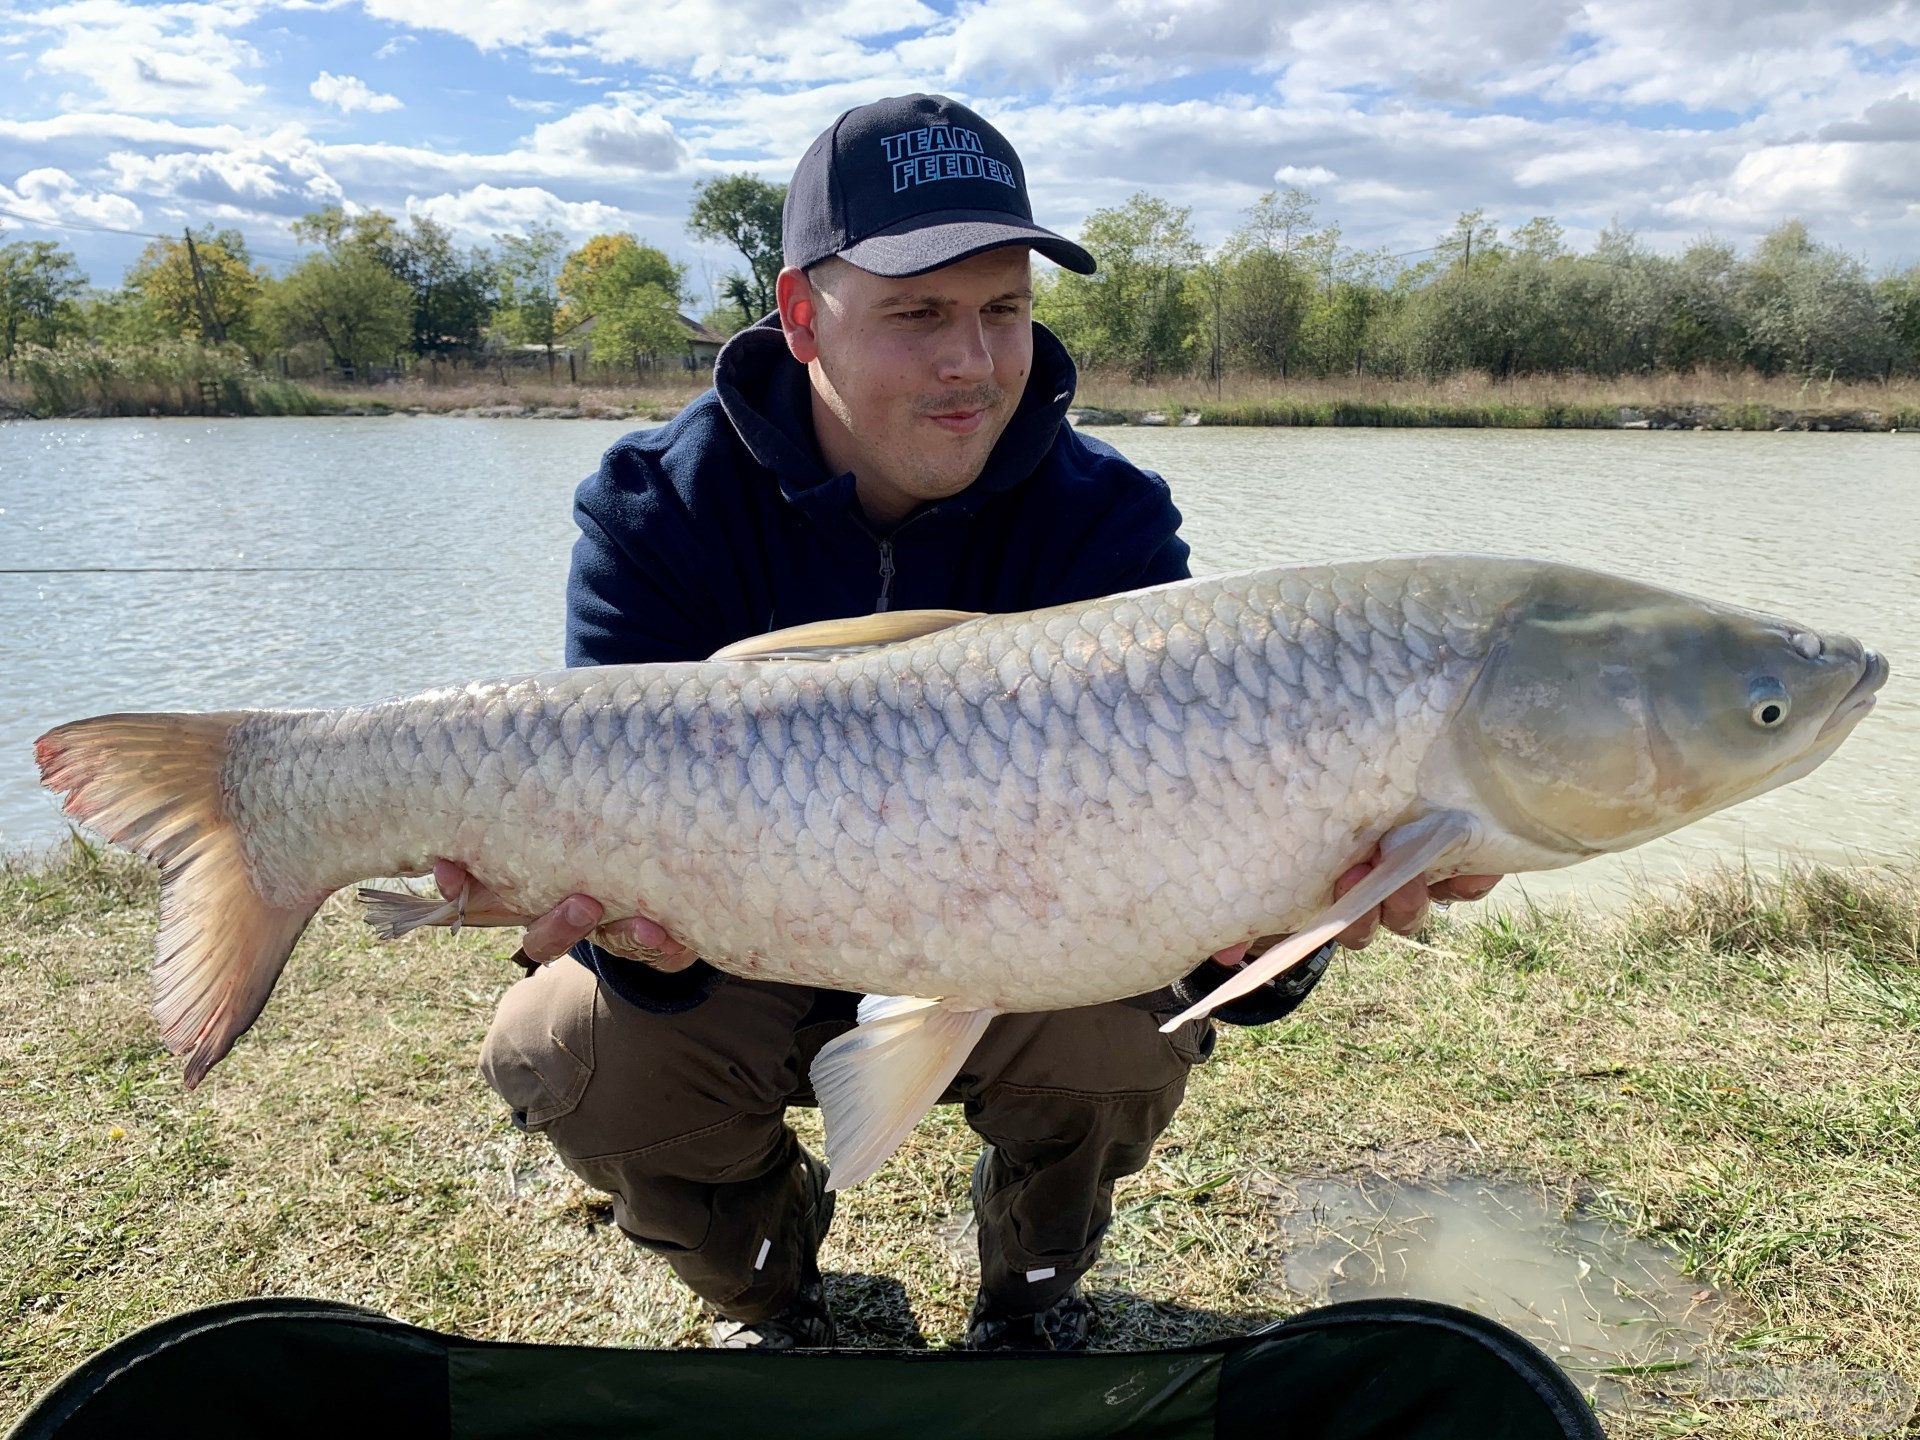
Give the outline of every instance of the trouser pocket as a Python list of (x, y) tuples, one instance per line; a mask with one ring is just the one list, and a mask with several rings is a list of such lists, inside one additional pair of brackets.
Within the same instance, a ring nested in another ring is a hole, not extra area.
[(598, 1002), (598, 978), (568, 955), (511, 986), (501, 1000), (482, 1047), (480, 1066), (483, 1077), (510, 1107), (517, 1125), (537, 1132), (577, 1108), (593, 1074), (595, 1009)]

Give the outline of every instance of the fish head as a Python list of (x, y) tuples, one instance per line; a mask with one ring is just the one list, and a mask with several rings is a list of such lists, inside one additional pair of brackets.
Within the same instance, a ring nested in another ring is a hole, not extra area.
[(1849, 636), (1822, 633), (1770, 616), (1589, 572), (1555, 568), (1505, 615), (1456, 723), (1453, 756), (1478, 801), (1515, 838), (1568, 857), (1628, 848), (1803, 776), (1827, 760), (1870, 709), (1889, 672), (1885, 659)]

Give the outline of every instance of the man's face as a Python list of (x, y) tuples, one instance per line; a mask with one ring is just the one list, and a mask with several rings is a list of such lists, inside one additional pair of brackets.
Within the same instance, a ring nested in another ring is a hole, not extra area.
[(1016, 246), (998, 249), (923, 275), (889, 280), (836, 260), (814, 268), (814, 283), (799, 275), (783, 289), (783, 311), (792, 321), (802, 296), (811, 297), (810, 344), (787, 328), (795, 356), (809, 363), (819, 443), (830, 466), (854, 471), (862, 505), (877, 522), (892, 523), (920, 504), (951, 496), (974, 482), (1019, 403), (1032, 365), (1030, 252)]

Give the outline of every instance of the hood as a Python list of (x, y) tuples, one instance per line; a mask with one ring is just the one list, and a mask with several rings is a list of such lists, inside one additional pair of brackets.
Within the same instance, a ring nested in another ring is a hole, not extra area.
[[(830, 475), (817, 449), (807, 369), (789, 353), (776, 313), (731, 337), (715, 361), (714, 386), (725, 414), (753, 458), (775, 476), (786, 499), (811, 511), (841, 511), (854, 501), (853, 474)], [(1012, 488), (1032, 473), (1050, 450), (1073, 400), (1077, 379), (1071, 357), (1051, 330), (1034, 323), (1034, 358), (1024, 395), (976, 481), (963, 492), (939, 503), (939, 509), (953, 513), (969, 512), (993, 494)]]

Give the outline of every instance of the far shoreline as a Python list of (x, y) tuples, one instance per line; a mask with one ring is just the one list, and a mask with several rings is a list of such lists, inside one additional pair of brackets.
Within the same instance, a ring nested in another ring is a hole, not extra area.
[[(1535, 403), (1495, 404), (1316, 399), (1304, 401), (1225, 402), (1163, 408), (1076, 406), (1067, 412), (1068, 421), (1079, 429), (1136, 428), (1432, 428), (1920, 434), (1920, 411), (1904, 408), (1895, 411), (1816, 409), (1799, 410), (1711, 403), (1646, 406)], [(685, 405), (554, 404), (550, 402), (439, 404), (349, 396), (313, 390), (314, 404), (273, 413), (187, 406), (106, 413), (87, 408), (64, 414), (36, 415), (0, 401), (0, 424), (104, 419), (347, 418), (432, 417), (470, 419), (594, 420), (667, 425)]]
[[(1118, 372), (1082, 371), (1068, 418), (1078, 427), (1442, 428), (1715, 431), (1823, 433), (1920, 433), (1920, 380), (1843, 381), (1736, 371), (1690, 370), (1605, 378), (1577, 374), (1521, 375), (1498, 379), (1477, 371), (1439, 377), (1171, 375), (1141, 378)], [(581, 375), (578, 382), (526, 369), (498, 368), (430, 378), (405, 376), (368, 386), (272, 377), (242, 370), (211, 377), (95, 375), (61, 388), (0, 382), (0, 420), (246, 416), (439, 416), (486, 419), (588, 419), (640, 425), (666, 424), (708, 387), (705, 372), (673, 370), (641, 378)]]

